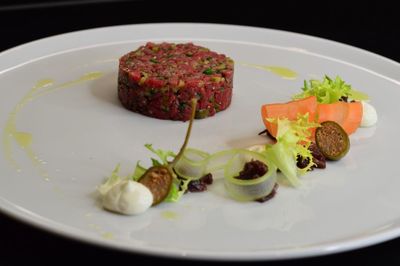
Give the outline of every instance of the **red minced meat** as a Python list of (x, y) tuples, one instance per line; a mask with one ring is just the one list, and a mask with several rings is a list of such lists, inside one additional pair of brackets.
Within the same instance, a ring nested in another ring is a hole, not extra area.
[(163, 42), (158, 44), (150, 42), (121, 57), (119, 61), (118, 88), (119, 99), (123, 106), (129, 110), (160, 119), (178, 120), (185, 121), (189, 120), (191, 115), (191, 99), (197, 98), (196, 118), (205, 118), (225, 109), (231, 104), (234, 67), (234, 61), (223, 54), (219, 54), (204, 47), (198, 46), (192, 43), (176, 44)]

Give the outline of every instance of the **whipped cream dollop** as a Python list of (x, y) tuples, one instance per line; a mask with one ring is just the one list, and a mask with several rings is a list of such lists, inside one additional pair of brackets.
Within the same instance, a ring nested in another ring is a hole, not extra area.
[(134, 215), (139, 214), (145, 212), (149, 208), (150, 208), (153, 202), (153, 195), (147, 187), (140, 183), (135, 181), (125, 179), (121, 179), (106, 188), (104, 187), (99, 191), (102, 197), (102, 203), (104, 208), (111, 211), (127, 215)]
[(363, 114), (361, 124), (360, 126), (363, 127), (370, 127), (376, 124), (378, 120), (378, 118), (376, 110), (372, 105), (366, 102), (362, 101), (363, 110)]

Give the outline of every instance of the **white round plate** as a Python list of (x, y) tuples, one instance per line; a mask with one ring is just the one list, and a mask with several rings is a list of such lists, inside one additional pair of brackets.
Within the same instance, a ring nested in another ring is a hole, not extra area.
[[(286, 32), (250, 27), (204, 24), (146, 24), (103, 28), (70, 33), (40, 40), (0, 53), (0, 125), (2, 136), (0, 159), (0, 207), (2, 211), (29, 223), (53, 232), (91, 243), (134, 252), (175, 257), (233, 260), (253, 260), (304, 257), (338, 252), (362, 247), (400, 236), (400, 204), (398, 160), (400, 126), (397, 122), (400, 111), (400, 65), (383, 57), (349, 46), (317, 38)], [(266, 142), (266, 138), (256, 134), (264, 128), (260, 116), (260, 105), (267, 103), (289, 101), (292, 94), (299, 92), (305, 79), (339, 75), (356, 88), (369, 94), (379, 114), (379, 121), (376, 127), (359, 129), (351, 138), (351, 150), (342, 161), (328, 164), (326, 170), (316, 170), (302, 177), (302, 185), (298, 188), (281, 186), (275, 198), (263, 204), (234, 202), (218, 189), (218, 183), (207, 192), (186, 194), (179, 203), (163, 203), (139, 216), (124, 216), (104, 211), (97, 202), (95, 189), (119, 162), (123, 174), (128, 174), (139, 160), (147, 164), (151, 155), (143, 145), (151, 142), (156, 148), (177, 150), (181, 144), (186, 128), (186, 123), (154, 119), (130, 112), (121, 107), (116, 96), (118, 58), (147, 41), (193, 42), (232, 57), (235, 61), (234, 92), (232, 106), (213, 117), (195, 122), (189, 146), (211, 152), (234, 147), (243, 147)], [(297, 79), (285, 79), (271, 72), (245, 66), (245, 63), (289, 68), (297, 73)]]

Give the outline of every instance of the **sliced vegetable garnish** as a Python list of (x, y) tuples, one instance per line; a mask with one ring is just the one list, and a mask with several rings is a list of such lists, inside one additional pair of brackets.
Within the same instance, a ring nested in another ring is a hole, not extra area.
[[(271, 145), (267, 144), (266, 150), (262, 153), (277, 166), (288, 180), (291, 185), (295, 186), (299, 185), (298, 175), (304, 174), (314, 165), (312, 153), (308, 148), (311, 142), (310, 139), (311, 133), (310, 129), (316, 128), (320, 124), (313, 122), (309, 122), (308, 114), (302, 115), (299, 114), (297, 120), (290, 120), (286, 118), (280, 119), (270, 119), (270, 122), (277, 123), (277, 130), (276, 143)], [(300, 156), (306, 160), (308, 160), (308, 164), (305, 167), (301, 169), (297, 167), (297, 156)]]
[(349, 135), (353, 133), (360, 127), (363, 115), (363, 107), (361, 102), (343, 102), (339, 101), (341, 102), (337, 102), (329, 104), (318, 104), (317, 109), (317, 120), (320, 124), (325, 121), (333, 121), (339, 124)]
[(334, 121), (341, 125), (348, 134), (352, 134), (360, 127), (363, 115), (363, 108), (361, 102), (347, 102), (339, 101), (332, 103), (317, 103), (317, 98), (314, 96), (310, 96), (306, 98), (285, 103), (264, 104), (261, 109), (261, 114), (264, 123), (268, 131), (273, 137), (277, 137), (278, 131), (277, 124), (272, 122), (273, 119), (284, 118), (291, 120), (296, 120), (297, 116), (300, 115), (309, 114), (308, 121), (312, 122), (314, 121), (320, 123), (326, 121)]
[(350, 142), (348, 136), (344, 130), (338, 123), (331, 121), (326, 121), (321, 123), (321, 127), (317, 128), (315, 135), (316, 143), (319, 149), (326, 158), (332, 160), (338, 160), (345, 156), (349, 150), (350, 146)]
[(226, 165), (230, 160), (236, 154), (238, 149), (231, 149), (229, 150), (225, 150), (217, 152), (213, 154), (209, 157), (207, 166), (206, 167), (206, 171), (212, 173), (218, 173), (219, 171), (223, 171), (226, 166)]
[(298, 117), (298, 115), (303, 115), (308, 113), (308, 117), (309, 121), (314, 121), (315, 117), (315, 113), (317, 109), (317, 100), (315, 96), (311, 96), (306, 98), (285, 103), (266, 104), (261, 107), (261, 113), (263, 121), (268, 131), (273, 137), (277, 137), (277, 124), (270, 120), (271, 119), (286, 118), (290, 120), (296, 120)]
[(151, 192), (153, 196), (153, 206), (158, 204), (164, 200), (168, 195), (172, 185), (173, 179), (173, 173), (166, 167), (161, 165), (159, 166), (154, 166), (150, 168), (140, 177), (139, 182), (148, 188)]
[(359, 91), (352, 89), (351, 85), (346, 83), (338, 76), (334, 79), (332, 79), (328, 76), (326, 74), (322, 81), (316, 80), (310, 80), (308, 84), (307, 81), (304, 81), (304, 87), (302, 88), (303, 92), (292, 97), (294, 99), (301, 99), (306, 98), (312, 96), (316, 96), (319, 103), (333, 103), (337, 102), (344, 97), (352, 100), (356, 100), (360, 101), (369, 99), (368, 95)]
[[(243, 149), (237, 149), (232, 153), (232, 157), (224, 167), (224, 173), (225, 187), (232, 198), (239, 201), (250, 201), (262, 198), (270, 194), (273, 190), (276, 183), (276, 166), (269, 160), (266, 157), (259, 153)], [(243, 169), (246, 163), (247, 163), (253, 160), (257, 160), (267, 165), (268, 171), (262, 176), (251, 179), (240, 179), (236, 178)]]
[[(262, 154), (260, 153), (243, 149), (233, 149), (221, 151), (210, 155), (202, 151), (194, 149), (187, 149), (184, 154), (181, 160), (179, 160), (175, 168), (178, 175), (183, 175), (191, 180), (195, 180), (203, 177), (205, 173), (212, 173), (214, 177), (222, 174), (225, 181), (225, 186), (227, 189), (229, 194), (236, 200), (243, 201), (255, 200), (266, 196), (272, 191), (276, 182), (276, 166)], [(259, 160), (268, 166), (268, 172), (262, 176), (249, 180), (242, 180), (235, 178), (243, 168), (244, 164), (252, 160)]]
[(196, 149), (189, 148), (185, 150), (185, 151), (181, 159), (175, 165), (174, 169), (178, 176), (188, 179), (196, 180), (202, 177), (209, 172), (205, 171), (209, 160), (207, 159), (211, 156), (207, 153)]

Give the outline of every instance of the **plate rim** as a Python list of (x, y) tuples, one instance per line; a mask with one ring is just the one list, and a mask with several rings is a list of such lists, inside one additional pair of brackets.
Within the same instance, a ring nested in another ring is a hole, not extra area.
[[(152, 249), (135, 245), (134, 249), (130, 248), (125, 245), (119, 245), (114, 242), (105, 241), (99, 238), (87, 234), (83, 237), (79, 235), (80, 230), (69, 226), (65, 224), (59, 224), (44, 217), (36, 217), (27, 210), (22, 208), (18, 208), (0, 195), (0, 211), (13, 218), (21, 222), (35, 227), (45, 231), (77, 241), (114, 249), (126, 251), (134, 253), (136, 252), (149, 255), (155, 255), (164, 257), (209, 260), (272, 260), (289, 259), (332, 254), (364, 247), (383, 242), (400, 236), (400, 224), (393, 228), (383, 230), (367, 236), (352, 237), (341, 242), (334, 241), (337, 245), (334, 245), (330, 242), (324, 245), (312, 245), (304, 248), (286, 249), (282, 252), (274, 250), (267, 252), (263, 251), (247, 252), (236, 254), (225, 252), (211, 253), (208, 251), (190, 251), (180, 252), (176, 250), (169, 250), (166, 252), (162, 248)], [(49, 42), (59, 42), (59, 40), (66, 39), (88, 33), (116, 30), (124, 31), (128, 28), (153, 27), (185, 27), (196, 26), (208, 28), (209, 27), (217, 27), (246, 30), (254, 30), (262, 32), (266, 34), (277, 34), (288, 35), (292, 38), (303, 38), (311, 42), (322, 42), (334, 46), (338, 46), (342, 49), (362, 55), (366, 55), (368, 60), (380, 60), (385, 64), (390, 64), (391, 68), (396, 68), (400, 71), (400, 64), (393, 60), (357, 47), (318, 37), (293, 32), (249, 26), (205, 23), (146, 23), (144, 24), (137, 24), (102, 27), (69, 32), (47, 37), (29, 42), (6, 50), (0, 53), (0, 61), (4, 58), (10, 57), (24, 50), (28, 50), (35, 49), (35, 47), (45, 45)], [(63, 49), (44, 55), (37, 54), (32, 58), (13, 66), (5, 66), (0, 63), (0, 71), (0, 75), (13, 69), (25, 64), (61, 53), (65, 53), (77, 49), (82, 49), (90, 47), (91, 45), (79, 46), (74, 47), (72, 46), (68, 49)], [(400, 73), (396, 76), (386, 75), (381, 76), (400, 84)], [(92, 45), (107, 45), (115, 42), (105, 42)], [(41, 221), (46, 221), (46, 223), (41, 223)]]
[[(47, 43), (58, 42), (62, 39), (67, 38), (78, 38), (85, 34), (92, 34), (96, 32), (107, 31), (117, 32), (124, 31), (129, 28), (136, 30), (145, 27), (162, 27), (166, 28), (173, 27), (178, 27), (182, 28), (187, 27), (217, 28), (233, 30), (256, 31), (261, 34), (279, 35), (304, 41), (319, 42), (329, 46), (333, 46), (342, 50), (350, 50), (352, 55), (357, 54), (363, 54), (376, 59), (381, 60), (387, 64), (400, 69), (400, 63), (392, 59), (376, 53), (351, 45), (329, 39), (301, 33), (277, 29), (243, 25), (232, 24), (212, 23), (180, 22), (161, 22), (157, 23), (149, 23), (127, 24), (91, 28), (80, 30), (62, 33), (41, 38), (12, 47), (0, 52), (0, 74), (20, 65), (19, 63), (8, 64), (8, 67), (4, 65), (4, 57), (20, 53), (24, 49), (32, 49)], [(27, 63), (42, 58), (73, 50), (77, 48), (81, 49), (95, 45), (113, 43), (119, 41), (103, 41), (100, 43), (91, 41), (88, 37), (85, 43), (80, 45), (79, 44), (65, 43), (63, 47), (50, 52), (32, 51), (38, 53), (32, 58), (25, 58), (23, 63)], [(384, 75), (398, 82), (400, 81), (400, 74), (394, 78), (389, 75)], [(218, 39), (223, 40), (237, 40), (237, 38), (230, 39)], [(347, 63), (345, 57), (340, 59)], [(325, 54), (314, 53), (324, 56)], [(338, 58), (337, 55), (331, 58)], [(348, 55), (352, 60), (351, 55)], [(354, 65), (358, 64), (350, 63)]]

